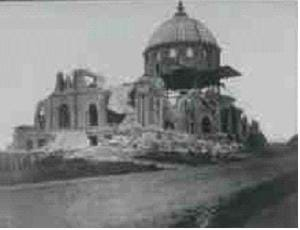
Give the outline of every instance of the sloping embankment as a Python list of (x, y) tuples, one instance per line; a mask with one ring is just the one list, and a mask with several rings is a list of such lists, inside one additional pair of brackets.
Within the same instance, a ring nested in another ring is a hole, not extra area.
[[(295, 171), (278, 177), (272, 180), (257, 184), (256, 186), (250, 186), (234, 193), (226, 197), (220, 197), (217, 203), (210, 207), (199, 207), (189, 210), (185, 210), (182, 214), (182, 218), (171, 227), (209, 227), (218, 228), (222, 227), (231, 228), (242, 228), (249, 218), (256, 214), (261, 210), (267, 207), (278, 203), (287, 196), (291, 194), (297, 193), (297, 184), (298, 180), (297, 175), (297, 171)], [(275, 227), (288, 227), (280, 225)]]

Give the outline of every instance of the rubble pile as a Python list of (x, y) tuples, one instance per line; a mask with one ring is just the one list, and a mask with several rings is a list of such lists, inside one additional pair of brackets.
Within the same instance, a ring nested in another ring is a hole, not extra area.
[(59, 150), (65, 150), (80, 149), (85, 148), (89, 146), (88, 140), (86, 136), (85, 132), (79, 131), (59, 131), (61, 132), (53, 133), (54, 138), (53, 139), (49, 144), (39, 149), (47, 152), (51, 152)]
[(51, 152), (59, 150), (66, 150), (66, 157), (84, 158), (88, 158), (100, 160), (118, 161), (131, 159), (135, 157), (146, 156), (149, 154), (160, 154), (164, 153), (168, 154), (179, 155), (182, 157), (204, 157), (213, 160), (224, 159), (228, 159), (240, 150), (241, 146), (236, 143), (230, 142), (226, 139), (219, 136), (214, 138), (200, 139), (195, 136), (173, 130), (167, 130), (154, 126), (143, 127), (136, 122), (134, 113), (128, 113), (123, 121), (120, 125), (109, 127), (98, 133), (98, 145), (93, 147), (89, 146), (88, 140), (85, 132), (66, 131), (57, 133), (53, 142), (49, 143), (43, 150), (47, 152)]
[(111, 93), (108, 104), (108, 109), (118, 114), (126, 114), (131, 113), (133, 112), (133, 108), (129, 105), (129, 95), (133, 88), (133, 85), (127, 84), (123, 84), (123, 85), (116, 87), (110, 89)]
[(124, 124), (124, 126), (120, 127), (114, 131), (114, 133), (109, 140), (103, 140), (100, 145), (107, 147), (114, 155), (125, 156), (130, 156), (134, 157), (139, 156), (144, 156), (148, 154), (164, 153), (179, 154), (183, 156), (195, 156), (199, 157), (204, 156), (212, 160), (233, 158), (234, 155), (239, 152), (242, 147), (241, 145), (234, 142), (230, 142), (223, 138), (198, 139), (194, 136), (185, 133), (181, 133), (171, 130), (164, 130), (155, 126), (143, 127), (138, 125), (134, 126)]
[(187, 134), (171, 131), (148, 129), (143, 131), (143, 133), (138, 138), (134, 140), (133, 144), (136, 148), (140, 150), (139, 153), (142, 154), (147, 155), (148, 153), (152, 154), (159, 153), (167, 153), (178, 154), (182, 156), (194, 156), (199, 157), (203, 156), (212, 160), (223, 159), (233, 159), (240, 150), (241, 150), (242, 146), (234, 142), (228, 142), (227, 140), (217, 139), (198, 139), (195, 137)]

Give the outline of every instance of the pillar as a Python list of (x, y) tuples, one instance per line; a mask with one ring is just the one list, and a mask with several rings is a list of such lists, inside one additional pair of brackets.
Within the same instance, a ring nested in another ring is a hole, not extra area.
[(149, 109), (150, 111), (149, 106), (149, 95), (148, 95), (144, 97), (144, 112), (143, 110), (144, 116), (145, 126), (148, 126), (149, 124), (149, 111), (150, 113)]
[(228, 134), (232, 134), (232, 108), (230, 107), (228, 108), (228, 112), (227, 121), (228, 119), (227, 126), (227, 132)]
[(162, 129), (163, 127), (163, 110), (164, 106), (163, 99), (161, 96), (159, 99), (159, 125)]

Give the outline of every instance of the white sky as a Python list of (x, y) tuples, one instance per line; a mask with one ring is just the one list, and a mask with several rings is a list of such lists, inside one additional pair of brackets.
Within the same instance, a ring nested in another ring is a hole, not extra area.
[[(136, 1), (40, 2), (0, 2), (0, 103), (1, 107), (0, 120), (0, 143), (6, 143), (11, 136), (13, 127), (22, 124), (31, 124), (33, 120), (34, 109), (37, 102), (53, 91), (56, 72), (60, 70), (68, 71), (75, 67), (88, 67), (105, 75), (110, 82), (130, 81), (143, 74), (143, 62), (142, 53), (154, 28), (174, 14), (177, 3), (175, 0), (153, 1)], [(274, 140), (287, 139), (297, 131), (297, 1), (277, 1), (273, 2), (253, 1), (191, 1), (185, 0), (184, 4), (188, 15), (201, 20), (213, 32), (222, 48), (222, 63), (230, 65), (243, 73), (243, 77), (229, 81), (227, 91), (239, 98), (238, 104), (243, 108), (250, 117), (258, 119), (267, 137)]]

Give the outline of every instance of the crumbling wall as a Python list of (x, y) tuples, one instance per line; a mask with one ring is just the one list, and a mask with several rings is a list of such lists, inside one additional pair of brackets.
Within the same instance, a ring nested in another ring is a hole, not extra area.
[(38, 130), (35, 127), (31, 126), (18, 126), (20, 127), (16, 127), (14, 131), (13, 142), (10, 148), (12, 150), (23, 150), (30, 151), (32, 150), (41, 148), (45, 146), (51, 141), (53, 140), (53, 136), (49, 133)]
[[(218, 105), (214, 97), (203, 94), (200, 90), (192, 89), (185, 93), (180, 95), (176, 98), (176, 102), (174, 106), (166, 109), (169, 115), (167, 118), (173, 117), (172, 121), (175, 120), (175, 129), (181, 132), (185, 132), (200, 137), (210, 134), (218, 132), (218, 122), (217, 115)], [(208, 127), (205, 130), (204, 125), (204, 121), (206, 121)]]
[(74, 89), (77, 90), (83, 90), (87, 88), (96, 88), (103, 89), (105, 81), (105, 79), (102, 75), (94, 73), (91, 71), (87, 69), (75, 69), (73, 72), (73, 81)]
[(134, 84), (124, 84), (110, 89), (110, 93), (108, 98), (107, 109), (106, 107), (107, 113), (107, 121), (109, 124), (113, 124), (118, 125), (122, 122), (123, 122), (127, 115), (135, 113), (134, 112), (134, 110), (132, 100), (133, 95), (132, 94), (134, 88)]
[(83, 131), (61, 131), (59, 132), (53, 133), (54, 138), (53, 139), (53, 140), (43, 147), (43, 151), (44, 150), (48, 152), (59, 150), (69, 150), (80, 149), (85, 148), (89, 146), (89, 142), (86, 133)]
[(148, 76), (143, 76), (136, 82), (135, 105), (137, 117), (137, 121), (143, 126), (155, 125), (159, 127), (163, 127), (163, 116), (164, 108), (165, 92), (162, 80), (159, 78), (152, 78)]
[(133, 107), (129, 105), (130, 97), (130, 93), (131, 93), (133, 89), (133, 85), (131, 84), (124, 84), (117, 87), (111, 88), (110, 91), (111, 92), (108, 103), (107, 108), (108, 109), (118, 114), (125, 114), (132, 113), (133, 111)]
[(46, 100), (43, 100), (39, 101), (36, 107), (36, 110), (34, 116), (34, 127), (40, 130), (44, 130), (46, 127), (46, 122), (48, 117), (47, 116), (46, 111), (47, 113), (46, 106)]

